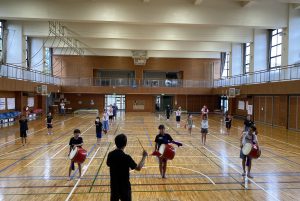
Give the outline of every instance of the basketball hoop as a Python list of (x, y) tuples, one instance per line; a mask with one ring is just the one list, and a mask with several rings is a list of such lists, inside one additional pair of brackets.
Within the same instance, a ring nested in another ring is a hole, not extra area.
[(132, 52), (132, 57), (134, 61), (134, 65), (146, 65), (146, 62), (148, 58), (147, 53), (147, 51), (143, 50), (135, 50), (133, 51)]
[(234, 98), (235, 96), (235, 88), (229, 88), (228, 93), (228, 97), (230, 98)]

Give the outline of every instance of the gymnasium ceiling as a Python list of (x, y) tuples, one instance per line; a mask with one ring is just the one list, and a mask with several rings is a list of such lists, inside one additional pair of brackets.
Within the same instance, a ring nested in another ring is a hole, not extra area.
[[(66, 35), (79, 39), (81, 47), (85, 49), (85, 54), (96, 55), (131, 56), (131, 50), (147, 50), (150, 57), (174, 57), (197, 58), (219, 58), (219, 52), (230, 51), (232, 43), (244, 43), (253, 41), (253, 33), (255, 29), (287, 28), (289, 9), (296, 9), (300, 11), (300, 0), (0, 0), (0, 19), (22, 21), (25, 35), (32, 37), (47, 38), (49, 33), (48, 21), (59, 21), (69, 29)], [(62, 46), (55, 49), (57, 54), (64, 52), (60, 49), (65, 47), (60, 44), (52, 43), (51, 39), (47, 41), (46, 46)]]

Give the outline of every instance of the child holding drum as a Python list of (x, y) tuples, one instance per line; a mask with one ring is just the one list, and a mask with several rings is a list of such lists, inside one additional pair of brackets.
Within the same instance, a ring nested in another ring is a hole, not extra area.
[(248, 131), (243, 132), (243, 133), (240, 140), (240, 145), (241, 149), (240, 154), (240, 158), (242, 159), (242, 163), (243, 171), (242, 176), (246, 176), (246, 165), (248, 166), (247, 177), (252, 178), (254, 177), (250, 174), (252, 163), (252, 157), (249, 155), (245, 155), (243, 152), (243, 147), (248, 143), (250, 143), (253, 147), (254, 143), (258, 148), (258, 142), (256, 134), (257, 130), (255, 126), (252, 125)]
[[(155, 151), (152, 153), (159, 152), (160, 146), (163, 144), (173, 143), (177, 145), (178, 147), (183, 145), (179, 142), (175, 142), (171, 136), (169, 134), (165, 133), (165, 129), (164, 125), (159, 125), (158, 130), (159, 128), (159, 134), (156, 136), (155, 141)], [(164, 177), (165, 179), (165, 175), (167, 167), (167, 161), (168, 159), (164, 157), (158, 157), (159, 161), (159, 167), (160, 173), (163, 179)]]
[[(81, 132), (79, 129), (75, 129), (74, 132), (74, 136), (71, 138), (69, 143), (70, 147), (69, 156), (71, 152), (75, 147), (77, 147), (81, 148), (83, 145), (83, 141), (82, 137), (78, 136), (82, 133)], [(71, 160), (70, 166), (69, 169), (69, 180), (71, 180), (71, 171), (75, 169), (75, 164), (74, 164), (75, 162)], [(81, 176), (81, 163), (77, 163), (78, 165), (79, 175), (79, 179)]]

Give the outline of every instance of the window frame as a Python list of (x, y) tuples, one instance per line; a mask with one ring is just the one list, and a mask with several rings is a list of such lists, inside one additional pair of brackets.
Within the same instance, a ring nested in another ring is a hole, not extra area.
[[(249, 43), (244, 43), (243, 46), (243, 72), (244, 74), (248, 74), (250, 72), (251, 56), (251, 42), (247, 42)], [(249, 54), (247, 54), (247, 48), (249, 48)], [(248, 61), (249, 61), (247, 64), (247, 58), (249, 57)]]
[[(222, 78), (227, 78), (229, 77), (230, 65), (230, 54), (231, 56), (230, 52), (226, 52), (225, 62), (223, 71), (221, 77)], [(224, 77), (224, 72), (227, 72), (225, 75)]]
[(0, 41), (1, 45), (0, 43), (1, 48), (0, 49), (0, 64), (3, 64), (3, 41), (4, 27), (4, 23), (1, 19), (0, 21)]
[[(271, 31), (270, 29), (269, 40), (269, 69), (275, 69), (281, 67), (282, 63), (282, 39), (283, 29), (272, 29)], [(272, 52), (274, 48), (276, 53), (274, 56), (272, 56)], [(275, 59), (274, 67), (272, 64), (272, 60)], [(280, 54), (278, 54), (278, 48), (280, 45)], [(280, 63), (278, 66), (278, 58), (280, 58)], [(272, 40), (276, 40), (276, 43), (274, 44), (273, 45), (274, 41)], [(280, 43), (279, 40), (279, 36), (280, 38)], [(274, 32), (275, 30), (275, 34)]]

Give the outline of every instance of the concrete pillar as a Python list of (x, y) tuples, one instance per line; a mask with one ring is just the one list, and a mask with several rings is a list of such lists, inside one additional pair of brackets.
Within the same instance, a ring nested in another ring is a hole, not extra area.
[(233, 76), (243, 74), (243, 61), (242, 46), (244, 46), (240, 43), (233, 43), (232, 45), (231, 62), (231, 75)]
[(7, 24), (8, 33), (7, 38), (7, 47), (6, 62), (26, 67), (27, 66), (26, 61), (26, 47), (25, 38), (23, 35), (23, 31), (22, 22), (10, 21), (8, 21)]
[(268, 37), (268, 30), (263, 29), (255, 29), (254, 32), (254, 40), (253, 47), (251, 50), (251, 52), (253, 56), (253, 61), (250, 65), (250, 72), (261, 71), (259, 70), (264, 70), (268, 69), (268, 63), (269, 57), (268, 50), (269, 52)]

